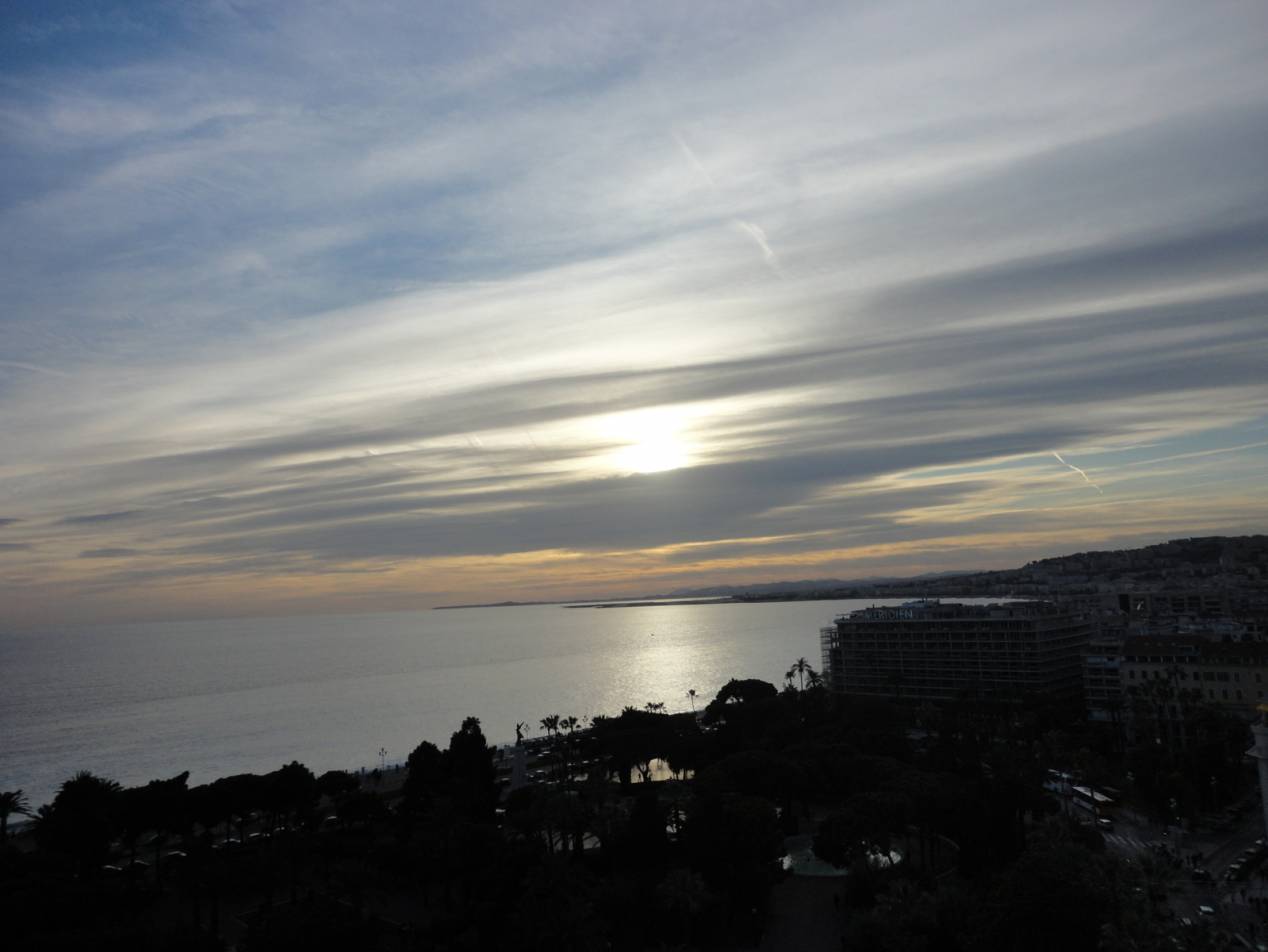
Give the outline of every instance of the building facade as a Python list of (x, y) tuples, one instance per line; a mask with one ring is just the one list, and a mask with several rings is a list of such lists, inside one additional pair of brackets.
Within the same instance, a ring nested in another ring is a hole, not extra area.
[(1119, 674), (1122, 686), (1129, 697), (1161, 693), (1150, 689), (1152, 684), (1166, 683), (1176, 692), (1184, 691), (1192, 699), (1216, 705), (1249, 718), (1255, 716), (1258, 706), (1268, 701), (1268, 643), (1251, 641), (1211, 641), (1200, 638), (1178, 636), (1165, 638), (1129, 638), (1124, 641)]
[(983, 605), (916, 601), (897, 607), (872, 607), (838, 617), (834, 625), (820, 630), (825, 682), (834, 691), (847, 694), (889, 698), (902, 701), (947, 701), (966, 697), (1013, 699), (1036, 693), (1078, 699), (1083, 691), (1083, 663), (1091, 629), (1082, 616), (1041, 601)]
[(1095, 721), (1116, 721), (1121, 713), (1123, 695), (1121, 677), (1121, 640), (1098, 639), (1093, 636), (1084, 659), (1084, 696), (1089, 719)]

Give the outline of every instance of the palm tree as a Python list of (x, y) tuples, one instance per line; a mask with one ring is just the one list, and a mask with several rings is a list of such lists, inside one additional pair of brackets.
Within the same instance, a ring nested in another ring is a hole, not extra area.
[(560, 715), (554, 714), (543, 718), (540, 723), (542, 728), (546, 731), (549, 736), (554, 736), (558, 731), (560, 725), (561, 719)]
[(7, 840), (7, 829), (9, 817), (14, 814), (29, 816), (30, 812), (28, 800), (21, 789), (12, 791), (0, 792), (0, 842)]
[(797, 675), (799, 682), (799, 690), (805, 690), (805, 680), (807, 673), (813, 669), (804, 657), (797, 659), (786, 674), (786, 678), (791, 682), (792, 676)]
[(820, 673), (811, 668), (806, 675), (806, 684), (810, 689), (818, 688), (823, 686), (823, 680)]
[(663, 712), (665, 706), (663, 702), (649, 702), (645, 705), (645, 709), (649, 712), (656, 713)]
[(81, 771), (61, 785), (52, 803), (40, 809), (35, 834), (42, 847), (65, 853), (77, 861), (82, 874), (105, 861), (111, 842), (120, 830), (120, 796), (122, 788), (115, 781), (97, 776), (88, 771)]
[(688, 689), (687, 695), (690, 701), (691, 705), (692, 712), (694, 713), (695, 710), (694, 703), (697, 696), (697, 692), (695, 688)]

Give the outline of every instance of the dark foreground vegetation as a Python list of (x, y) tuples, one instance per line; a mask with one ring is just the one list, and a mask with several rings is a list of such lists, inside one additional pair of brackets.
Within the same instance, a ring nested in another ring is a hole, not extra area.
[[(546, 736), (501, 753), (489, 747), (477, 719), (467, 718), (443, 749), (425, 741), (411, 754), (403, 783), (333, 771), (317, 776), (298, 763), (190, 788), (186, 774), (129, 789), (85, 772), (68, 780), (27, 831), (0, 846), (0, 909), (7, 948), (38, 949), (447, 950), (730, 949), (760, 945), (785, 888), (785, 836), (804, 835), (820, 859), (845, 869), (805, 926), (807, 942), (826, 933), (850, 950), (1169, 950), (1180, 946), (1164, 907), (1174, 868), (1150, 858), (1116, 859), (1095, 827), (1068, 817), (1043, 785), (1053, 764), (1109, 773), (1128, 762), (1119, 737), (1084, 724), (1080, 711), (1036, 701), (997, 705), (967, 700), (941, 709), (914, 709), (829, 695), (808, 668), (795, 666), (783, 692), (762, 681), (730, 681), (702, 713), (666, 714), (655, 703), (583, 725), (574, 717), (545, 719)], [(1228, 724), (1188, 761), (1155, 751), (1132, 762), (1143, 802), (1164, 811), (1202, 810), (1213, 791), (1185, 776), (1219, 768), (1226, 798), (1240, 793), (1240, 731)], [(1218, 948), (1218, 934), (1190, 929), (1183, 948)], [(0, 796), (5, 821), (28, 806), (15, 791)], [(1166, 793), (1192, 787), (1191, 804)]]

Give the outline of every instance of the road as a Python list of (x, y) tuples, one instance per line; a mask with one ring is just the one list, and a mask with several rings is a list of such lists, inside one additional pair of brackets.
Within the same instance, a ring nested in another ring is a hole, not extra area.
[[(1265, 834), (1262, 818), (1256, 809), (1231, 830), (1183, 833), (1172, 828), (1167, 834), (1157, 825), (1120, 820), (1113, 829), (1103, 831), (1108, 849), (1129, 859), (1164, 846), (1182, 859), (1177, 882), (1169, 901), (1171, 911), (1177, 918), (1198, 921), (1209, 919), (1215, 927), (1241, 935), (1253, 946), (1268, 939), (1268, 929), (1262, 909), (1268, 908), (1268, 887), (1258, 874), (1250, 876), (1248, 881), (1229, 883), (1223, 879), (1229, 865)], [(1212, 883), (1199, 883), (1191, 880), (1189, 859), (1192, 854), (1199, 854), (1198, 864), (1211, 875)], [(1203, 905), (1214, 911), (1206, 917), (1199, 911)]]

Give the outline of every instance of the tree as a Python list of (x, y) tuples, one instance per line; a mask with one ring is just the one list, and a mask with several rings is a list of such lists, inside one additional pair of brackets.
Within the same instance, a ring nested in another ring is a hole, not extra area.
[(715, 702), (722, 703), (749, 703), (779, 696), (773, 684), (759, 679), (731, 679), (719, 691), (715, 698)]
[(267, 779), (255, 774), (241, 774), (218, 779), (211, 784), (213, 794), (220, 799), (226, 820), (237, 823), (239, 840), (245, 840), (246, 827), (251, 813), (265, 804)]
[(695, 710), (695, 700), (697, 696), (697, 691), (693, 687), (686, 692), (690, 702), (693, 714)]
[(356, 776), (347, 771), (339, 770), (328, 770), (317, 778), (317, 787), (320, 794), (328, 798), (332, 804), (337, 804), (360, 789), (360, 784)]
[(548, 736), (555, 736), (559, 729), (561, 721), (560, 715), (554, 714), (542, 718), (540, 722), (541, 727), (547, 732)]
[(798, 691), (805, 691), (806, 682), (813, 678), (812, 687), (819, 682), (819, 674), (814, 668), (810, 667), (810, 662), (804, 658), (797, 658), (784, 675), (791, 686), (793, 674), (798, 680)]
[(709, 900), (710, 894), (702, 876), (687, 869), (671, 869), (655, 890), (657, 904), (666, 916), (676, 935), (686, 939), (691, 939), (692, 926)]
[(623, 790), (629, 790), (631, 768), (637, 769), (644, 781), (650, 778), (650, 761), (669, 752), (674, 734), (674, 717), (628, 707), (617, 717), (596, 716), (592, 722), (594, 741), (599, 752), (609, 759), (610, 769), (616, 771)]
[(765, 799), (738, 795), (704, 797), (693, 802), (684, 833), (687, 852), (693, 867), (702, 874), (706, 882), (723, 894), (733, 911), (763, 908), (768, 890), (775, 878), (782, 841), (774, 808)]
[(1106, 863), (1095, 855), (1073, 844), (1058, 843), (1029, 850), (1013, 864), (994, 890), (985, 920), (987, 931), (978, 938), (977, 947), (1006, 950), (1023, 950), (1041, 952), (1098, 948), (1102, 925), (1107, 923), (1112, 904), (1106, 874)]
[(99, 777), (87, 771), (81, 771), (61, 785), (52, 803), (41, 808), (37, 817), (36, 836), (41, 846), (69, 856), (76, 861), (82, 874), (105, 862), (111, 842), (119, 831), (120, 786), (115, 781)]
[(576, 716), (571, 715), (561, 718), (559, 725), (560, 729), (567, 732), (567, 736), (558, 749), (558, 763), (559, 779), (568, 784), (571, 780), (577, 744), (575, 734), (582, 721)]
[(805, 691), (806, 679), (809, 674), (814, 673), (813, 669), (804, 657), (800, 657), (795, 661), (786, 674), (786, 677), (790, 683), (794, 675), (798, 678), (800, 691)]
[(704, 723), (715, 724), (730, 717), (727, 708), (757, 707), (761, 702), (777, 698), (779, 693), (773, 684), (759, 679), (730, 679), (718, 692), (714, 699), (705, 708)]
[(451, 735), (450, 744), (444, 755), (444, 763), (450, 778), (456, 805), (475, 820), (492, 818), (499, 794), (496, 782), (496, 769), (493, 762), (493, 748), (488, 745), (477, 717), (466, 717), (458, 731)]
[(860, 860), (868, 861), (875, 856), (887, 856), (890, 851), (891, 834), (903, 830), (906, 824), (907, 805), (904, 797), (892, 794), (864, 793), (852, 796), (846, 803), (844, 809), (827, 817), (822, 821), (813, 841), (813, 849), (816, 856), (840, 868), (848, 867)]
[(516, 905), (511, 927), (517, 948), (532, 952), (537, 949), (552, 952), (596, 952), (611, 948), (611, 941), (604, 935), (602, 919), (597, 914), (593, 887), (576, 868), (560, 862), (549, 862), (536, 868), (526, 878)]
[(154, 852), (153, 859), (156, 880), (162, 885), (161, 849), (170, 835), (179, 835), (188, 831), (191, 821), (191, 802), (187, 785), (189, 772), (185, 771), (175, 777), (164, 780), (152, 780), (144, 787), (137, 789), (144, 814), (143, 826), (154, 831), (152, 843)]
[(296, 760), (265, 776), (265, 791), (266, 803), (275, 819), (285, 816), (293, 821), (299, 821), (311, 816), (320, 797), (320, 789), (317, 779), (309, 769)]
[(29, 816), (30, 812), (28, 800), (21, 789), (12, 791), (0, 792), (0, 842), (4, 842), (7, 838), (7, 831), (8, 823), (10, 815), (20, 815)]
[(428, 741), (422, 741), (410, 754), (407, 761), (407, 775), (403, 789), (403, 793), (407, 806), (416, 808), (429, 802), (443, 791), (448, 774), (444, 756), (436, 745)]

